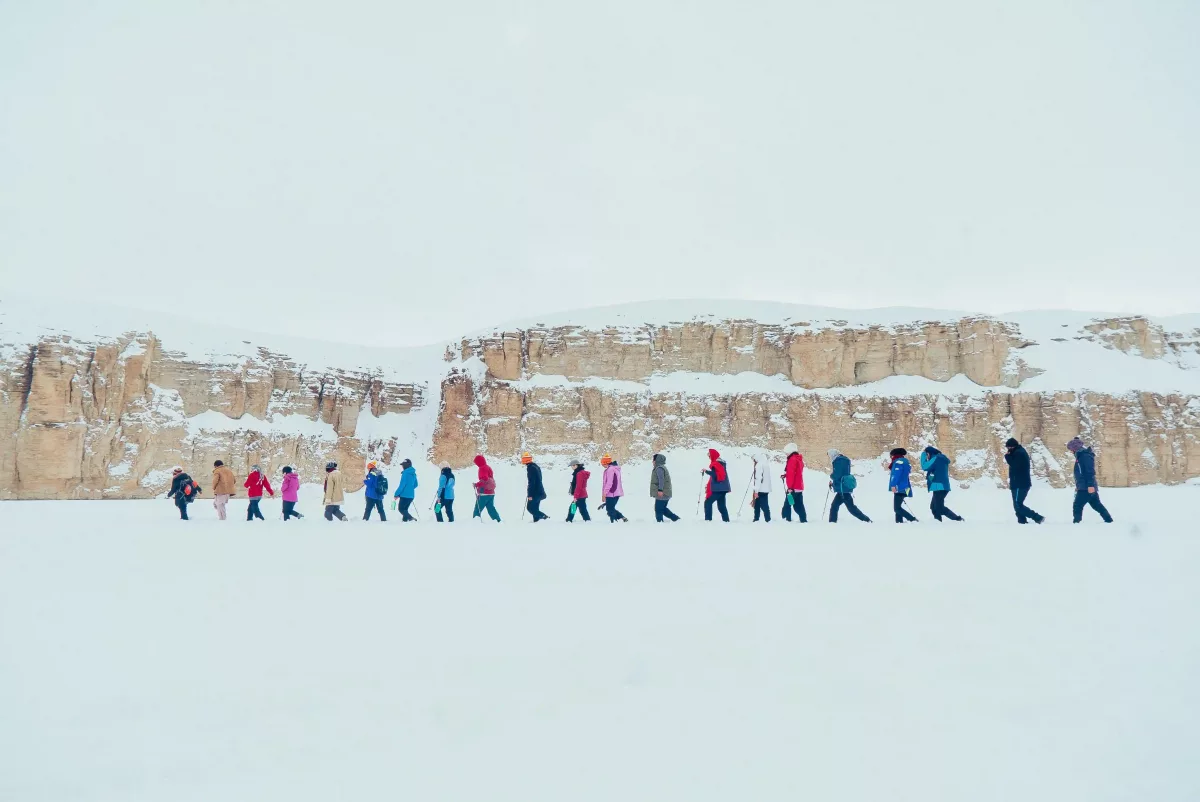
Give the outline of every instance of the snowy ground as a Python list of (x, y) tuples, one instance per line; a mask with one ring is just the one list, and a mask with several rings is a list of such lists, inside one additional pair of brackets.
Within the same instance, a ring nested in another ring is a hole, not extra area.
[[(0, 799), (9, 800), (472, 800), (1010, 800), (1181, 802), (1200, 799), (1200, 682), (1200, 539), (1187, 515), (1196, 487), (1105, 493), (1119, 525), (1018, 527), (993, 510), (995, 491), (951, 494), (973, 518), (968, 524), (759, 526), (544, 524), (379, 525), (281, 522), (271, 501), (266, 524), (217, 523), (205, 501), (185, 529), (167, 502), (0, 502)], [(1044, 490), (1034, 504), (1062, 521), (1065, 493)], [(886, 493), (860, 499), (881, 520)], [(641, 497), (628, 500), (629, 512), (645, 513)]]

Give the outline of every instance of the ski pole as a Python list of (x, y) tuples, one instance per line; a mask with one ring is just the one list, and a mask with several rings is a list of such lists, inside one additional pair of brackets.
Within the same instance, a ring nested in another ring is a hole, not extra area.
[(825, 512), (828, 505), (829, 497), (832, 487), (832, 482), (827, 489), (827, 492), (823, 506), (822, 516), (822, 520), (826, 519), (825, 518)]
[(738, 509), (737, 518), (741, 517), (743, 509), (745, 506), (745, 501), (749, 494), (750, 488), (753, 483), (753, 473), (751, 478), (747, 485), (745, 492), (744, 492), (742, 501), (739, 505)]
[(697, 501), (696, 510), (696, 515), (699, 515), (700, 511), (701, 504), (704, 497), (705, 485), (702, 483), (698, 497)]

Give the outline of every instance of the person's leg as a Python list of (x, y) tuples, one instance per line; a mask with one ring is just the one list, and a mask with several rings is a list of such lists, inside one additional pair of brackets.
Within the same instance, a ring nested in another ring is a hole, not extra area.
[(712, 514), (713, 506), (716, 501), (716, 495), (712, 494), (705, 498), (704, 505), (704, 521), (712, 521)]
[(327, 521), (332, 521), (334, 517), (334, 512), (337, 508), (333, 505), (326, 505), (325, 508), (324, 516)]
[(842, 494), (839, 493), (834, 496), (833, 502), (830, 508), (830, 513), (829, 522), (836, 523), (838, 519), (838, 512), (843, 504)]
[(337, 518), (342, 521), (348, 520), (348, 516), (340, 509), (340, 505), (334, 505), (334, 513)]
[(945, 500), (950, 491), (939, 491), (942, 493), (941, 500), (941, 511), (944, 516), (954, 521), (961, 521), (964, 519), (957, 514), (946, 505)]
[(577, 500), (577, 509), (584, 521), (590, 521), (590, 515), (587, 503), (587, 498)]
[(793, 507), (798, 516), (801, 523), (807, 523), (807, 514), (803, 498), (803, 491), (793, 490)]
[(936, 520), (940, 522), (942, 520), (944, 499), (946, 491), (933, 491), (930, 509), (932, 514)]
[(500, 517), (494, 505), (494, 495), (488, 495), (483, 497), (485, 501), (483, 501), (490, 517), (496, 522), (500, 522)]
[(283, 500), (282, 505), (283, 520), (287, 521), (290, 517), (292, 508), (294, 506), (294, 502), (284, 501)]
[(254, 507), (258, 500), (251, 498), (248, 503), (246, 515), (246, 521), (252, 521), (254, 517)]
[(227, 520), (227, 504), (230, 498), (229, 494), (221, 494), (214, 497), (214, 505), (217, 511), (219, 521), (220, 520)]
[(453, 510), (454, 504), (454, 499), (443, 500), (443, 510), (447, 516), (448, 522), (454, 522), (454, 514)]
[(372, 499), (366, 497), (364, 512), (361, 520), (367, 521), (370, 520), (371, 514), (374, 508), (374, 504)]
[(444, 522), (443, 517), (442, 509), (445, 508), (439, 509), (435, 504), (435, 517), (437, 522)]
[(1113, 523), (1113, 518), (1101, 502), (1097, 493), (1088, 494), (1088, 504), (1098, 513), (1106, 523)]
[(723, 491), (714, 495), (717, 495), (717, 506), (722, 518), (722, 522), (729, 522), (729, 516), (726, 501), (727, 491)]
[(1025, 518), (1031, 519), (1040, 524), (1044, 519), (1044, 517), (1029, 507), (1025, 502), (1031, 488), (1021, 488), (1019, 494), (1019, 499), (1022, 512)]
[(870, 521), (869, 517), (864, 514), (855, 504), (853, 500), (852, 493), (844, 493), (844, 503), (848, 511), (857, 518), (862, 521), (866, 522)]
[(386, 522), (386, 518), (385, 507), (383, 499), (378, 499), (376, 504), (380, 519), (382, 522)]
[(477, 493), (475, 503), (472, 518), (482, 517), (483, 507), (483, 497)]
[(769, 493), (760, 493), (759, 498), (761, 502), (761, 505), (764, 522), (770, 523), (771, 519), (771, 513), (769, 505)]
[(186, 501), (184, 501), (177, 499), (176, 501), (176, 505), (179, 511), (181, 520), (188, 520), (187, 509)]
[[(568, 509), (568, 513), (566, 519), (567, 522), (573, 522), (575, 513), (569, 505)], [(578, 510), (578, 502), (573, 499), (571, 504), (575, 506), (575, 510)]]
[(901, 523), (905, 522), (903, 504), (903, 494), (897, 492), (893, 492), (893, 506), (895, 521), (897, 523)]
[(664, 512), (666, 505), (665, 499), (656, 499), (654, 502), (654, 507), (655, 521), (661, 523), (664, 519)]
[(780, 511), (780, 515), (783, 520), (791, 522), (792, 516), (792, 501), (789, 493), (785, 492), (784, 501)]
[(398, 510), (400, 511), (402, 518), (402, 522), (410, 522), (415, 520), (410, 511), (414, 499), (402, 497), (398, 499)]
[(615, 509), (616, 499), (612, 497), (606, 497), (604, 500), (605, 511), (609, 519), (610, 523), (615, 521), (617, 517), (615, 513)]
[(258, 520), (266, 520), (262, 513), (260, 507), (261, 499), (260, 497), (259, 502), (260, 503), (255, 505), (255, 515)]

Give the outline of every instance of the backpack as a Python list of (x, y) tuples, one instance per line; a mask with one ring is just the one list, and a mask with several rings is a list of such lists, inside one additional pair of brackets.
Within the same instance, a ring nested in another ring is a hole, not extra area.
[(190, 503), (195, 500), (195, 497), (200, 493), (201, 489), (195, 481), (189, 477), (181, 486), (180, 491), (185, 501)]
[(377, 476), (375, 485), (377, 494), (382, 497), (386, 496), (389, 486), (387, 478), (382, 474), (378, 474)]
[(857, 488), (857, 480), (852, 474), (848, 474), (842, 478), (840, 492), (845, 493), (851, 493)]

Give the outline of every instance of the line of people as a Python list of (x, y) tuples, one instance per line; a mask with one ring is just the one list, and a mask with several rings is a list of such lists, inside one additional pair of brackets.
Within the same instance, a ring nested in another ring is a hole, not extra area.
[[(1066, 446), (1075, 459), (1074, 474), (1076, 489), (1072, 520), (1079, 524), (1085, 507), (1091, 506), (1107, 524), (1114, 520), (1099, 499), (1094, 451), (1076, 436)], [(872, 520), (853, 501), (857, 483), (850, 459), (833, 447), (827, 451), (831, 470), (826, 500), (830, 523), (836, 523), (842, 508), (864, 523)], [(1018, 523), (1043, 523), (1044, 517), (1025, 504), (1032, 486), (1031, 461), (1027, 450), (1012, 437), (1005, 444), (1012, 504)], [(918, 458), (931, 498), (930, 511), (935, 520), (965, 520), (945, 504), (951, 489), (949, 456), (928, 445)], [(727, 464), (716, 449), (708, 449), (709, 465), (700, 472), (705, 479), (696, 512), (703, 502), (704, 520), (713, 521), (714, 509), (724, 522), (730, 521), (727, 501), (732, 485)], [(795, 443), (784, 447), (786, 458), (782, 480), (785, 499), (780, 513), (783, 520), (809, 521), (804, 501), (804, 457)], [(914, 495), (907, 449), (898, 446), (884, 460), (896, 523), (910, 523), (918, 520), (904, 505)], [(771, 522), (770, 496), (773, 490), (770, 457), (764, 451), (752, 454), (752, 472), (747, 487), (754, 522)], [(680, 520), (669, 506), (674, 494), (665, 454), (655, 453), (652, 459), (649, 487), (656, 522)], [(483, 455), (475, 456), (474, 517), (502, 521), (495, 507), (496, 474)], [(629, 522), (617, 507), (624, 494), (621, 466), (609, 453), (602, 456), (601, 497), (609, 522)], [(570, 502), (565, 521), (590, 521), (588, 483), (591, 476), (583, 459), (574, 461), (568, 491)], [(534, 523), (550, 519), (540, 506), (548, 498), (540, 467), (528, 451), (520, 457), (526, 469), (526, 510)], [(366, 502), (362, 520), (370, 520), (373, 512), (386, 522), (384, 503), (390, 485), (378, 462), (369, 462), (363, 482)], [(401, 477), (393, 495), (392, 508), (399, 511), (403, 522), (418, 520), (413, 509), (418, 481), (412, 460), (403, 459)], [(347, 491), (336, 461), (327, 463), (323, 498), (325, 520), (349, 520), (341, 509)], [(432, 509), (438, 522), (454, 522), (455, 474), (449, 464), (442, 464)], [(258, 465), (254, 465), (243, 484), (249, 500), (246, 521), (264, 520), (260, 507), (264, 494), (275, 497), (274, 487)], [(188, 520), (187, 507), (203, 490), (177, 465), (168, 495), (179, 509), (181, 519)], [(237, 482), (232, 471), (217, 459), (213, 472), (214, 507), (220, 520), (226, 520), (226, 506)], [(283, 520), (305, 517), (295, 510), (301, 481), (289, 465), (282, 469)]]

